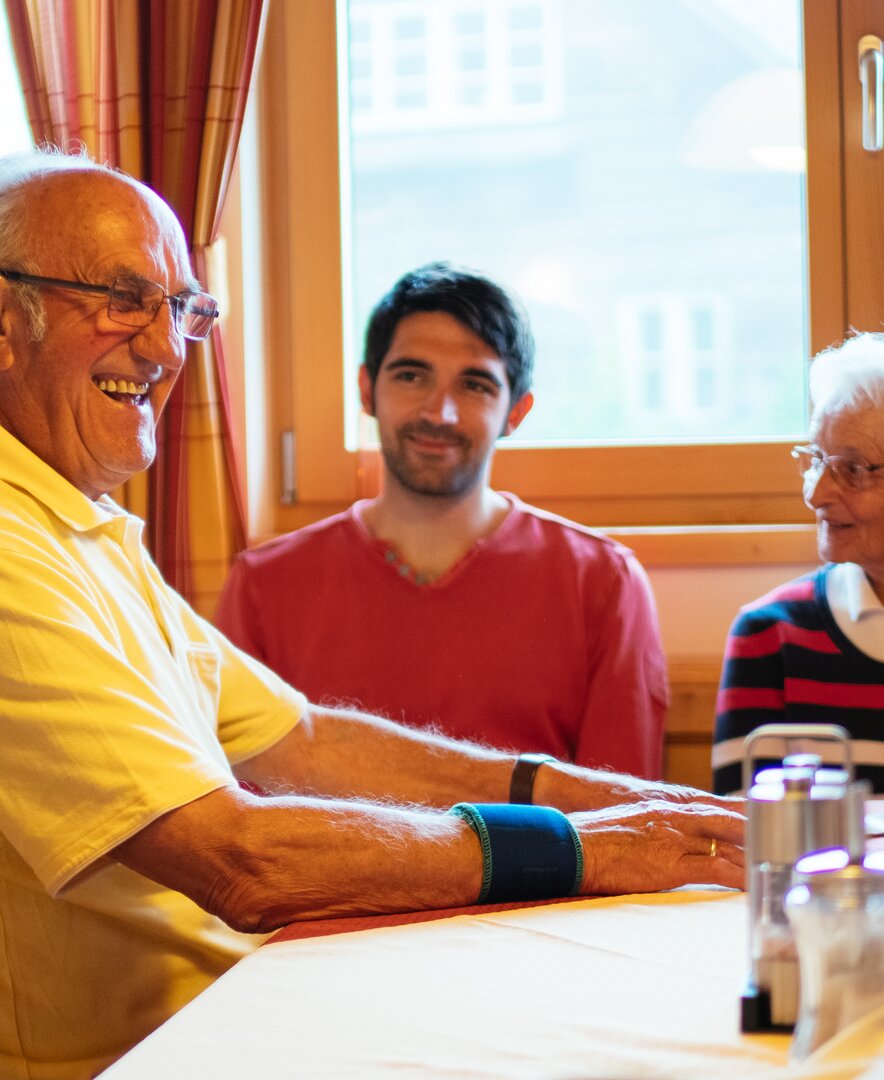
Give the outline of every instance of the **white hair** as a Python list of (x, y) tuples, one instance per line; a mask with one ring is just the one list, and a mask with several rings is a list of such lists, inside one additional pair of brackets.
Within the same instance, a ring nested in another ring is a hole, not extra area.
[(809, 386), (814, 419), (823, 414), (846, 408), (857, 409), (869, 404), (884, 409), (884, 333), (864, 332), (855, 334), (838, 345), (829, 347), (818, 354), (810, 365)]

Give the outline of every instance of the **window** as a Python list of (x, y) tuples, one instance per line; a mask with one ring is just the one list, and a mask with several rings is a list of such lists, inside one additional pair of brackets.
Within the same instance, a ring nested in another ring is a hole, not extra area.
[[(435, 257), (481, 268), (513, 288), (526, 303), (538, 341), (535, 408), (511, 441), (517, 444), (801, 436), (805, 427), (804, 146), (799, 0), (770, 0), (764, 14), (747, 19), (743, 0), (717, 0), (704, 4), (673, 0), (662, 9), (658, 0), (534, 0), (416, 0), (348, 0), (343, 5), (358, 30), (353, 52), (341, 47), (343, 65), (356, 69), (350, 96), (361, 102), (366, 21), (372, 24), (370, 68), (384, 72), (386, 52), (397, 47), (395, 73), (405, 89), (386, 113), (379, 105), (369, 117), (354, 112), (348, 129), (353, 309), (344, 312), (359, 332), (378, 297), (403, 272)], [(651, 317), (655, 302), (664, 340), (651, 350), (632, 340), (631, 320)], [(695, 314), (720, 332), (698, 349), (692, 329)], [(406, 107), (423, 109), (419, 127), (401, 122)], [(346, 385), (356, 385), (352, 359)], [(731, 393), (715, 395), (716, 380)]]
[(0, 154), (26, 149), (33, 145), (27, 119), (16, 67), (13, 58), (5, 6), (0, 6), (0, 100), (5, 104), (0, 114)]
[[(531, 316), (540, 339), (545, 322), (565, 343), (565, 372), (542, 386), (543, 366), (538, 367), (538, 406), (553, 410), (552, 437), (526, 431), (527, 446), (502, 446), (495, 463), (495, 484), (580, 520), (601, 525), (806, 522), (786, 448), (804, 427), (803, 366), (809, 353), (843, 336), (846, 327), (880, 322), (879, 301), (846, 292), (843, 258), (856, 254), (874, 266), (877, 246), (856, 228), (845, 246), (852, 201), (840, 184), (858, 172), (843, 145), (855, 78), (839, 74), (838, 33), (850, 34), (835, 0), (805, 5), (809, 225), (804, 239), (801, 202), (801, 93), (795, 75), (800, 51), (780, 6), (684, 0), (673, 6), (701, 23), (705, 34), (737, 38), (740, 64), (729, 58), (680, 129), (679, 156), (706, 184), (717, 178), (703, 126), (732, 113), (734, 99), (778, 93), (791, 125), (786, 139), (780, 128), (739, 150), (751, 183), (774, 180), (770, 204), (788, 195), (790, 222), (774, 242), (764, 235), (766, 208), (754, 223), (756, 243), (737, 251), (741, 239), (718, 229), (718, 265), (732, 270), (744, 293), (710, 278), (705, 263), (675, 282), (664, 260), (623, 259), (625, 272), (584, 244), (585, 263), (605, 262), (597, 280), (618, 279), (597, 310), (586, 311), (583, 283), (569, 284), (576, 306), (561, 305), (546, 318), (541, 307), (569, 294), (557, 243), (531, 255), (529, 271), (517, 281), (492, 263), (494, 243), (464, 257), (433, 244), (424, 252), (402, 247), (415, 239), (417, 199), (401, 192), (390, 212), (362, 204), (376, 231), (371, 248), (361, 255), (339, 201), (360, 211), (358, 184), (383, 189), (396, 167), (407, 172), (414, 158), (458, 196), (470, 193), (470, 163), (501, 162), (495, 194), (515, 235), (563, 201), (525, 165), (515, 166), (505, 153), (533, 125), (545, 132), (534, 157), (561, 163), (576, 135), (569, 118), (569, 81), (578, 80), (585, 101), (606, 102), (606, 86), (655, 63), (658, 36), (621, 35), (579, 68), (564, 63), (561, 51), (575, 37), (574, 10), (619, 13), (635, 5), (563, 0), (387, 0), (350, 0), (351, 86), (336, 68), (335, 25), (294, 5), (273, 5), (262, 66), (265, 174), (262, 191), (272, 232), (275, 311), (287, 313), (271, 358), (274, 432), (294, 428), (298, 449), (298, 506), (280, 511), (277, 527), (286, 529), (354, 498), (371, 468), (361, 449), (345, 450), (344, 389), (351, 386), (366, 311), (398, 273), (424, 259), (447, 255), (479, 266), (542, 304)], [(635, 162), (602, 191), (588, 159), (568, 169), (573, 205), (589, 201), (628, 224), (631, 186), (650, 166)], [(727, 189), (724, 201), (698, 188), (683, 203), (684, 213), (662, 215), (683, 264), (701, 247), (693, 232), (697, 218), (733, 217), (744, 197)], [(379, 60), (398, 42), (426, 60), (425, 105), (399, 107), (388, 82), (424, 77)], [(785, 259), (786, 300), (770, 302), (759, 276), (772, 254)], [(768, 336), (747, 345), (746, 291), (767, 307)], [(335, 139), (339, 97), (350, 96), (353, 139)], [(515, 197), (507, 178), (528, 169), (538, 198)], [(592, 398), (593, 416), (561, 419), (579, 396)], [(636, 152), (636, 132), (623, 130), (617, 152), (628, 157)], [(663, 33), (659, 4), (641, 4), (655, 33)], [(451, 138), (463, 141), (463, 157), (445, 171)], [(670, 61), (669, 80), (696, 81), (694, 73)], [(774, 71), (752, 86), (759, 56)], [(608, 376), (589, 368), (592, 357), (606, 357)], [(515, 92), (522, 78), (540, 88), (532, 95)], [(344, 337), (342, 311), (358, 310)], [(634, 91), (647, 103), (650, 87), (637, 80)], [(652, 142), (662, 134), (652, 122), (642, 132)], [(345, 40), (346, 11), (339, 11), (338, 37)], [(380, 262), (392, 253), (402, 255), (394, 270)], [(763, 35), (752, 32), (752, 19), (769, 22)], [(410, 36), (395, 37), (405, 19), (413, 26)], [(810, 314), (805, 309), (804, 278), (810, 280)], [(704, 51), (692, 37), (691, 64)], [(664, 79), (650, 88), (665, 98)], [(756, 430), (740, 429), (748, 414)], [(629, 370), (629, 394), (620, 393)], [(803, 270), (805, 241), (811, 255)]]

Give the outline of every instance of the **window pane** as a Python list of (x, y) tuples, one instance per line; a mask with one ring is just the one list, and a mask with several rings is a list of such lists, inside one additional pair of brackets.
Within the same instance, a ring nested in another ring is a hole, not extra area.
[(16, 67), (14, 63), (9, 35), (5, 5), (0, 5), (0, 100), (5, 104), (0, 113), (0, 154), (28, 148), (33, 145), (27, 120)]
[[(529, 310), (538, 344), (535, 408), (512, 441), (571, 443), (713, 439), (790, 438), (804, 432), (806, 340), (803, 101), (799, 0), (630, 0), (349, 0), (349, 19), (360, 31), (351, 46), (350, 197), (351, 336), (357, 350), (370, 307), (401, 273), (429, 260), (447, 259), (477, 268), (515, 290)], [(408, 58), (410, 67), (390, 67), (391, 57)]]

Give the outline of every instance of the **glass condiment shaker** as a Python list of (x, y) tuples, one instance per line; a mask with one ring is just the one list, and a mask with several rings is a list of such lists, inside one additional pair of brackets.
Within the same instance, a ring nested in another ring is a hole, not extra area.
[(800, 976), (800, 1007), (791, 1049), (792, 1061), (801, 1061), (843, 1028), (884, 1004), (884, 851), (873, 852), (856, 861), (845, 848), (810, 853), (796, 862), (794, 882), (785, 899), (785, 907), (798, 949)]
[[(793, 865), (802, 855), (821, 848), (838, 847), (861, 852), (863, 841), (863, 789), (853, 783), (853, 770), (848, 733), (836, 725), (763, 725), (748, 735), (744, 744), (743, 776), (747, 794), (747, 833), (746, 848), (749, 901), (749, 975), (741, 1000), (741, 1026), (744, 1031), (791, 1030), (798, 1015), (799, 974), (797, 948), (783, 902), (792, 884)], [(780, 767), (753, 772), (759, 743), (774, 738), (785, 744), (787, 750), (798, 741), (834, 743), (843, 765), (836, 769), (823, 767), (819, 754), (786, 754)]]

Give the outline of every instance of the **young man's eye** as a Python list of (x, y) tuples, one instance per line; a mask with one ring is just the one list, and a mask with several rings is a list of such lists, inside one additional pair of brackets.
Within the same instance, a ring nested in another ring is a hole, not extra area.
[(464, 384), (468, 390), (488, 395), (489, 394), (493, 394), (494, 388), (489, 384), (481, 380), (469, 380)]

